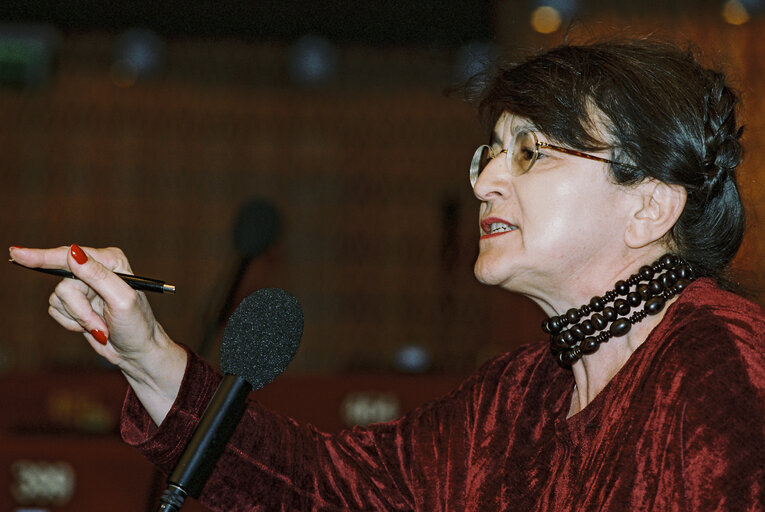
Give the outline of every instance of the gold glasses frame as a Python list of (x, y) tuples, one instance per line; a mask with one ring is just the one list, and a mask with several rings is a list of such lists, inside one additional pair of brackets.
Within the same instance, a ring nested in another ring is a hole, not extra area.
[[(567, 154), (574, 156), (610, 164), (636, 169), (634, 166), (604, 158), (580, 151), (539, 141), (535, 132), (529, 130), (521, 133), (524, 134), (530, 134), (533, 138), (533, 142), (534, 150), (527, 164), (522, 168), (522, 172), (517, 175), (525, 174), (532, 168), (539, 156), (539, 149), (544, 148)], [(474, 187), (483, 169), (495, 158), (504, 153), (506, 154), (508, 169), (512, 169), (514, 154), (506, 147), (495, 154), (494, 150), (488, 145), (485, 144), (478, 147), (474, 153), (470, 167), (470, 178), (471, 186)], [(488, 150), (489, 156), (484, 162), (484, 151)], [(514, 137), (513, 148), (515, 145), (515, 140), (522, 134), (518, 134)]]

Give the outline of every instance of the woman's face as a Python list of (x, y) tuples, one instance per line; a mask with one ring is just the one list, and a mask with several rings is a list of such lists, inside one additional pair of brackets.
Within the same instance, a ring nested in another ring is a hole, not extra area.
[[(609, 180), (610, 173), (607, 164), (540, 148), (538, 160), (527, 173), (515, 176), (510, 173), (504, 153), (490, 161), (479, 177), (474, 187), (474, 193), (481, 201), (479, 254), (473, 271), (482, 283), (496, 285), (548, 302), (571, 295), (568, 290), (605, 290), (612, 285), (611, 274), (625, 252), (624, 233), (635, 201), (630, 199), (629, 189), (617, 185)], [(528, 120), (504, 113), (496, 124), (492, 147), (495, 153), (507, 148), (518, 131), (532, 129)], [(537, 133), (538, 140), (554, 143), (541, 133)]]

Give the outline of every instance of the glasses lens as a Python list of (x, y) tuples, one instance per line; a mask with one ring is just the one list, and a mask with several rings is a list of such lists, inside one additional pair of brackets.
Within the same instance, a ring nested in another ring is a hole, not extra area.
[(472, 159), (470, 169), (470, 178), (471, 186), (475, 186), (475, 185), (480, 174), (492, 158), (491, 150), (488, 145), (482, 145), (477, 148)]
[(534, 164), (537, 158), (538, 152), (537, 141), (533, 132), (529, 131), (522, 131), (517, 134), (514, 139), (512, 153), (508, 152), (508, 156), (511, 160), (508, 165), (513, 175), (518, 176), (527, 172)]

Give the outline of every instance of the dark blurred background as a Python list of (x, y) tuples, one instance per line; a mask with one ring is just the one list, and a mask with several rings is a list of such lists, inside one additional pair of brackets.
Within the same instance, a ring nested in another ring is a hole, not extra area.
[[(172, 337), (216, 360), (219, 322), (243, 296), (258, 288), (275, 285), (290, 290), (304, 306), (305, 330), (300, 350), (285, 375), (261, 392), (261, 400), (328, 430), (388, 418), (447, 391), (489, 357), (541, 337), (539, 311), (529, 301), (476, 284), (471, 273), (477, 245), (477, 204), (468, 185), (467, 168), (473, 149), (486, 138), (471, 106), (463, 100), (458, 87), (497, 56), (602, 36), (650, 34), (698, 47), (708, 62), (725, 68), (744, 97), (746, 160), (739, 177), (750, 212), (750, 230), (735, 267), (749, 294), (764, 302), (763, 135), (765, 76), (765, 4), (762, 0), (714, 1), (497, 0), (345, 1), (94, 2), (86, 1), (4, 2), (0, 5), (0, 201), (0, 234), (7, 245), (42, 247), (62, 245), (119, 246), (126, 252), (136, 273), (163, 278), (179, 287), (176, 296), (150, 296), (158, 318)], [(124, 385), (119, 374), (98, 359), (79, 335), (65, 332), (46, 315), (47, 301), (56, 278), (0, 265), (0, 303), (5, 327), (0, 346), (0, 509), (34, 505), (46, 510), (88, 510), (108, 491), (150, 501), (152, 475), (116, 438), (116, 424)], [(116, 481), (112, 490), (88, 486), (91, 473), (108, 474), (112, 457), (135, 464), (136, 481)], [(23, 485), (28, 477), (74, 483), (70, 493)], [(141, 510), (134, 500), (124, 510)]]

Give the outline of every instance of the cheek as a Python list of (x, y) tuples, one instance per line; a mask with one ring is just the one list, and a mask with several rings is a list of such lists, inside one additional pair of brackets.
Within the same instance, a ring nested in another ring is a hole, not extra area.
[(613, 221), (618, 212), (616, 201), (611, 191), (597, 186), (587, 186), (580, 181), (559, 183), (551, 187), (537, 187), (530, 189), (528, 194), (521, 203), (524, 213), (526, 229), (524, 235), (527, 244), (538, 243), (558, 251), (565, 251), (582, 244), (600, 241), (605, 237), (612, 236), (615, 225)]

